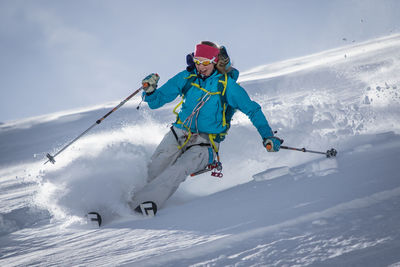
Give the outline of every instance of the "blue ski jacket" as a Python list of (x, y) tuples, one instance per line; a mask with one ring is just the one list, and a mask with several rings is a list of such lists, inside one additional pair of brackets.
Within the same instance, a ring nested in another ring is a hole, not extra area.
[[(226, 132), (227, 127), (223, 125), (223, 106), (220, 95), (216, 94), (211, 94), (218, 92), (218, 84), (222, 74), (216, 71), (206, 79), (198, 78), (193, 82), (199, 85), (201, 89), (193, 85), (188, 89), (178, 115), (178, 121), (173, 125), (181, 129), (190, 128), (191, 132), (197, 132), (211, 134), (218, 134)], [(246, 114), (252, 123), (257, 129), (262, 138), (272, 137), (273, 133), (268, 122), (263, 113), (259, 104), (251, 100), (246, 92), (235, 80), (228, 76), (226, 91), (225, 90), (227, 104), (232, 108), (237, 109)], [(166, 83), (149, 95), (143, 94), (144, 101), (147, 102), (151, 109), (161, 108), (164, 104), (172, 102), (177, 96), (182, 95), (182, 90), (187, 83), (187, 79), (192, 73), (186, 70), (184, 70), (167, 81)], [(208, 94), (208, 91), (210, 96), (190, 123), (190, 116), (204, 97)]]

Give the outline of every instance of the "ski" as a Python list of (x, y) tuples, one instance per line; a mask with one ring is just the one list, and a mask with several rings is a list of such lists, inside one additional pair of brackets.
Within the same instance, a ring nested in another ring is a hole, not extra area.
[[(137, 206), (134, 210), (134, 212), (141, 215), (145, 217), (154, 217), (158, 211), (157, 206), (154, 202), (150, 201), (146, 201)], [(89, 223), (96, 223), (100, 228), (104, 222), (104, 221), (102, 217), (99, 212), (88, 212), (86, 216), (88, 220)], [(111, 220), (109, 218), (107, 221)]]
[(87, 216), (91, 223), (92, 222), (97, 222), (99, 227), (100, 227), (102, 223), (102, 219), (101, 215), (97, 212), (89, 212)]
[(145, 201), (147, 202), (144, 202), (135, 208), (134, 211), (143, 215), (146, 216), (152, 217), (156, 215), (157, 211), (157, 206), (154, 202), (150, 201)]

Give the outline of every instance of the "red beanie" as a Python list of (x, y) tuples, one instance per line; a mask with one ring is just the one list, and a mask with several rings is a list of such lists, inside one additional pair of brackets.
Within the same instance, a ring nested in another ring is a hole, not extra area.
[(214, 58), (214, 61), (217, 62), (218, 60), (218, 55), (220, 51), (218, 48), (214, 47), (204, 44), (199, 44), (197, 45), (196, 46), (196, 51), (195, 49), (194, 57), (201, 57), (210, 59), (210, 60)]

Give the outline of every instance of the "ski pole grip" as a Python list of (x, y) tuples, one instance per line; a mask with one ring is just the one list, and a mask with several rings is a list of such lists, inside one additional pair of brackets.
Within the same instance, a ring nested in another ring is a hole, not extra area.
[(271, 144), (267, 144), (266, 147), (267, 150), (271, 150), (272, 149), (272, 145)]
[(146, 82), (142, 84), (142, 87), (145, 88), (149, 87), (149, 83)]

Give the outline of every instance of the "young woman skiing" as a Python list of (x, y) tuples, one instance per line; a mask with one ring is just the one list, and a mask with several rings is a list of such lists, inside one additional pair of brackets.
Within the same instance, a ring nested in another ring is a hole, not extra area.
[(156, 109), (176, 99), (177, 96), (182, 96), (179, 113), (175, 112), (179, 105), (173, 110), (177, 115), (177, 119), (154, 152), (148, 165), (147, 183), (142, 190), (134, 194), (129, 204), (132, 209), (143, 214), (154, 215), (158, 208), (162, 207), (167, 200), (177, 189), (182, 182), (191, 174), (205, 170), (209, 166), (217, 167), (220, 163), (218, 154), (219, 146), (229, 128), (229, 123), (234, 111), (239, 110), (247, 115), (261, 136), (264, 145), (270, 153), (279, 151), (281, 142), (279, 138), (275, 137), (261, 109), (260, 105), (250, 99), (246, 91), (235, 81), (238, 77), (238, 71), (230, 66), (230, 59), (224, 47), (220, 48), (212, 42), (204, 41), (196, 45), (195, 52), (188, 56), (188, 68), (174, 76), (161, 87), (157, 89), (159, 78), (157, 74), (150, 74), (142, 81), (144, 90), (143, 97), (151, 109)]

